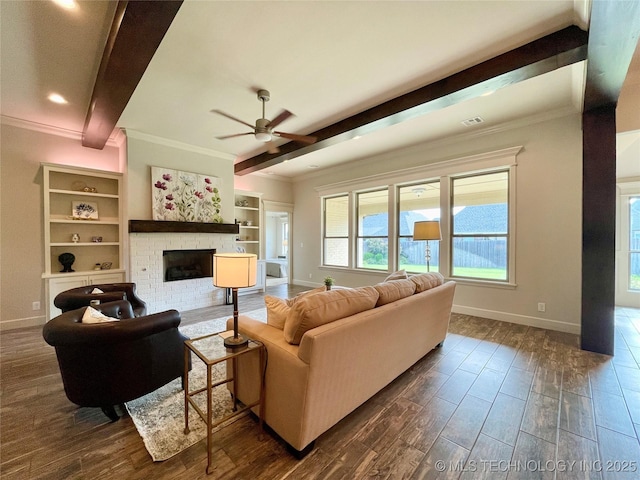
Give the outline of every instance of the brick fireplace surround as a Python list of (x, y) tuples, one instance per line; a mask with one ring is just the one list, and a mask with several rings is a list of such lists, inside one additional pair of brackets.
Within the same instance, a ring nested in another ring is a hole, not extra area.
[(178, 233), (170, 232), (136, 233), (131, 232), (129, 236), (131, 281), (137, 284), (137, 294), (147, 303), (149, 314), (171, 309), (183, 311), (215, 305), (224, 305), (224, 289), (214, 287), (211, 278), (190, 279), (170, 282), (164, 282), (163, 250), (171, 250), (216, 249), (217, 253), (233, 252), (235, 248), (235, 235), (223, 233)]

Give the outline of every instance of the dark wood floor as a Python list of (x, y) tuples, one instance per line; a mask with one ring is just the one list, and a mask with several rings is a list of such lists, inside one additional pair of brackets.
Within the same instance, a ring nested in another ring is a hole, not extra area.
[[(247, 416), (215, 434), (215, 473), (205, 476), (206, 453), (204, 440), (165, 462), (152, 462), (129, 416), (110, 424), (99, 409), (77, 408), (64, 395), (53, 348), (45, 344), (38, 327), (2, 332), (0, 339), (1, 432), (0, 475), (4, 479), (50, 478), (61, 479), (155, 479), (166, 478), (283, 479), (431, 478), (466, 479), (541, 478), (640, 479), (640, 310), (617, 308), (616, 356), (612, 358), (579, 350), (578, 336), (455, 314), (444, 347), (429, 354), (398, 379), (317, 440), (315, 449), (300, 462), (289, 454), (281, 442), (268, 435), (260, 442), (255, 421)], [(192, 323), (229, 314), (229, 305), (183, 313), (183, 323)], [(240, 297), (241, 312), (263, 307), (261, 293)], [(285, 297), (303, 288), (269, 287), (269, 293)]]

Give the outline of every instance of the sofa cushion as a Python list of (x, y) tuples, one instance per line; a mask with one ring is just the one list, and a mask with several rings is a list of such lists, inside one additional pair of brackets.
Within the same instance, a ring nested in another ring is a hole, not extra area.
[(323, 286), (313, 289), (301, 292), (292, 298), (287, 300), (286, 301), (289, 307), (293, 306), (298, 300), (310, 295), (314, 295), (319, 293), (326, 292), (326, 286), (323, 285)]
[(87, 324), (91, 324), (109, 322), (116, 322), (120, 320), (117, 318), (109, 317), (97, 310), (90, 306), (86, 308), (80, 323)]
[(410, 276), (409, 279), (416, 284), (416, 289), (415, 293), (419, 293), (430, 289), (443, 284), (444, 283), (444, 279), (443, 275), (438, 272), (428, 272), (430, 273), (419, 274)]
[(379, 292), (379, 297), (376, 303), (376, 307), (384, 305), (409, 296), (413, 295), (416, 289), (416, 283), (408, 279), (403, 280), (394, 280), (377, 284), (373, 286)]
[(394, 272), (384, 279), (384, 282), (395, 280), (407, 279), (409, 277), (405, 269)]
[(267, 314), (267, 324), (271, 325), (281, 330), (284, 330), (285, 321), (289, 312), (290, 308), (287, 300), (269, 295), (265, 295), (264, 298)]
[(284, 334), (285, 340), (291, 344), (299, 344), (306, 331), (342, 318), (350, 316), (360, 312), (374, 308), (379, 295), (375, 288), (370, 286), (351, 289), (332, 290), (314, 295), (308, 295), (296, 301), (290, 311), (285, 323)]

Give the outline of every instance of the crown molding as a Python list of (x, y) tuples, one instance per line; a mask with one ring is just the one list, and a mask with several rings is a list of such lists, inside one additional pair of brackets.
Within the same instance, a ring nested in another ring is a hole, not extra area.
[[(6, 125), (46, 134), (82, 141), (82, 132), (78, 131), (40, 123), (4, 115), (0, 115), (0, 123)], [(106, 145), (112, 147), (121, 147), (125, 139), (121, 130), (116, 128), (108, 140)]]
[(470, 132), (465, 132), (433, 140), (412, 144), (393, 150), (382, 151), (375, 155), (359, 157), (347, 162), (292, 177), (294, 182), (310, 180), (314, 178), (324, 176), (329, 172), (352, 171), (356, 162), (363, 161), (374, 162), (375, 160), (391, 153), (397, 156), (404, 156), (430, 149), (445, 147), (470, 141), (476, 139), (505, 132), (572, 115), (580, 115), (572, 105), (560, 108), (488, 127), (476, 129)]
[(123, 129), (127, 137), (174, 148), (226, 160), (235, 160), (236, 156), (224, 152), (197, 146), (174, 140), (161, 137), (131, 129)]

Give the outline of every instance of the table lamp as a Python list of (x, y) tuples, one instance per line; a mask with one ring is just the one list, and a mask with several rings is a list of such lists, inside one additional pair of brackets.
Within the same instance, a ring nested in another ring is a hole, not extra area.
[(231, 288), (232, 292), (234, 313), (233, 311), (234, 326), (233, 329), (233, 337), (228, 337), (224, 339), (224, 345), (228, 348), (234, 348), (247, 345), (249, 340), (238, 333), (238, 288), (254, 286), (256, 284), (257, 258), (256, 254), (238, 253), (223, 253), (213, 255), (214, 271), (213, 283), (215, 287)]
[(430, 270), (430, 249), (429, 240), (441, 240), (441, 234), (439, 220), (432, 220), (428, 221), (420, 221), (414, 223), (413, 240), (418, 241), (427, 240), (425, 255), (428, 273)]

